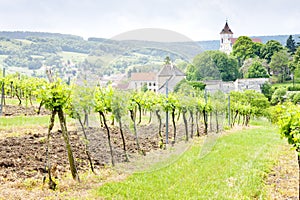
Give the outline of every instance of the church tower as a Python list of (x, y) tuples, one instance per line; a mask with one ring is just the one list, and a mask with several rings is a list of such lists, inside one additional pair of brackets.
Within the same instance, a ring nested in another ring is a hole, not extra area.
[(233, 33), (229, 27), (227, 21), (227, 19), (224, 27), (220, 33), (221, 38), (220, 39), (220, 51), (227, 53), (225, 54), (230, 54), (232, 50), (232, 43)]

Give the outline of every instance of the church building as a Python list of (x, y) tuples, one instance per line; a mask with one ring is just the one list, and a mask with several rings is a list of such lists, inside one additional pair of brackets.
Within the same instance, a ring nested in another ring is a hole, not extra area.
[[(231, 29), (230, 29), (227, 21), (227, 19), (224, 27), (220, 33), (220, 51), (224, 52), (229, 55), (232, 51), (232, 48), (234, 44), (237, 39), (238, 38), (233, 38), (233, 33)], [(263, 43), (262, 42), (259, 38), (251, 38), (253, 42)]]

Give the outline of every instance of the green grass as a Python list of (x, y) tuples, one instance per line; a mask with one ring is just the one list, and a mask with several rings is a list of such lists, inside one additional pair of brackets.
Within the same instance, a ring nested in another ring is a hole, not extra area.
[[(280, 83), (276, 83), (272, 84), (272, 87), (284, 87), (293, 86), (293, 83), (289, 81), (289, 82)], [(295, 81), (294, 85), (299, 85), (300, 83), (300, 82), (296, 81), (298, 82)]]
[[(16, 98), (10, 98), (6, 97), (5, 100), (6, 105), (13, 105), (18, 106), (19, 104), (19, 100)], [(33, 105), (35, 106), (39, 106), (39, 102), (34, 100), (32, 100)], [(26, 100), (24, 99), (22, 99), (22, 106), (26, 106), (26, 104)], [(31, 107), (30, 102), (28, 99), (27, 104), (28, 104), (27, 106), (30, 107)]]
[[(23, 127), (25, 128), (35, 126), (37, 125), (42, 126), (47, 126), (49, 125), (50, 115), (44, 115), (42, 116), (23, 116), (5, 117), (0, 117), (0, 129), (6, 129), (18, 127)], [(68, 124), (73, 124), (77, 121), (67, 116), (67, 118), (66, 120)], [(57, 115), (56, 114), (55, 120), (55, 124), (59, 124), (59, 120)]]
[[(5, 98), (5, 101), (6, 105), (16, 105), (16, 107), (19, 103), (19, 100), (16, 98)], [(25, 105), (25, 102), (21, 102), (24, 103)]]
[(276, 128), (266, 125), (266, 126), (253, 129), (248, 129), (222, 136), (218, 140), (210, 153), (203, 157), (199, 157), (201, 150), (201, 143), (197, 142), (177, 161), (171, 165), (156, 171), (145, 173), (136, 173), (130, 176), (124, 182), (111, 182), (93, 191), (94, 198), (115, 199), (263, 199), (267, 199), (263, 180), (278, 157), (277, 148), (284, 143), (276, 132)]
[(0, 129), (4, 129), (18, 127), (34, 126), (35, 125), (47, 126), (50, 118), (49, 116), (17, 116), (15, 117), (1, 117), (0, 120)]

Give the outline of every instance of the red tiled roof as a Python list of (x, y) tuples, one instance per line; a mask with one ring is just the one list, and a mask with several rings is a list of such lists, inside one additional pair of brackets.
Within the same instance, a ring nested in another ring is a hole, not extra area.
[(226, 23), (224, 27), (220, 33), (221, 34), (233, 34), (233, 33), (229, 27), (227, 21), (226, 22)]
[[(252, 42), (262, 43), (261, 39), (259, 38), (251, 38)], [(236, 41), (238, 38), (229, 38), (232, 44), (233, 45)]]
[(237, 38), (229, 38), (232, 44), (232, 45), (236, 42)]
[(156, 79), (156, 73), (132, 73), (131, 76), (131, 80), (134, 81), (155, 81)]
[(253, 42), (262, 43), (261, 39), (259, 38), (251, 38)]

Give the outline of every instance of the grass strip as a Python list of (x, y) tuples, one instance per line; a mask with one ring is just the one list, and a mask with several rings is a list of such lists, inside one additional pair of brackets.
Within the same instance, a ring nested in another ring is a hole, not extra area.
[(23, 116), (5, 117), (1, 117), (0, 120), (0, 129), (4, 129), (18, 127), (23, 127), (35, 125), (47, 126), (49, 121), (49, 116), (47, 115), (43, 115), (45, 116)]
[(195, 142), (192, 148), (187, 151), (178, 161), (160, 170), (146, 173), (135, 173), (128, 177), (125, 181), (108, 183), (94, 190), (92, 194), (94, 198), (115, 199), (265, 199), (267, 194), (264, 190), (264, 179), (274, 164), (279, 154), (279, 147), (284, 144), (277, 133), (276, 128), (265, 124), (265, 126), (243, 130), (228, 134), (219, 137), (209, 153), (204, 156), (201, 153), (203, 142)]

